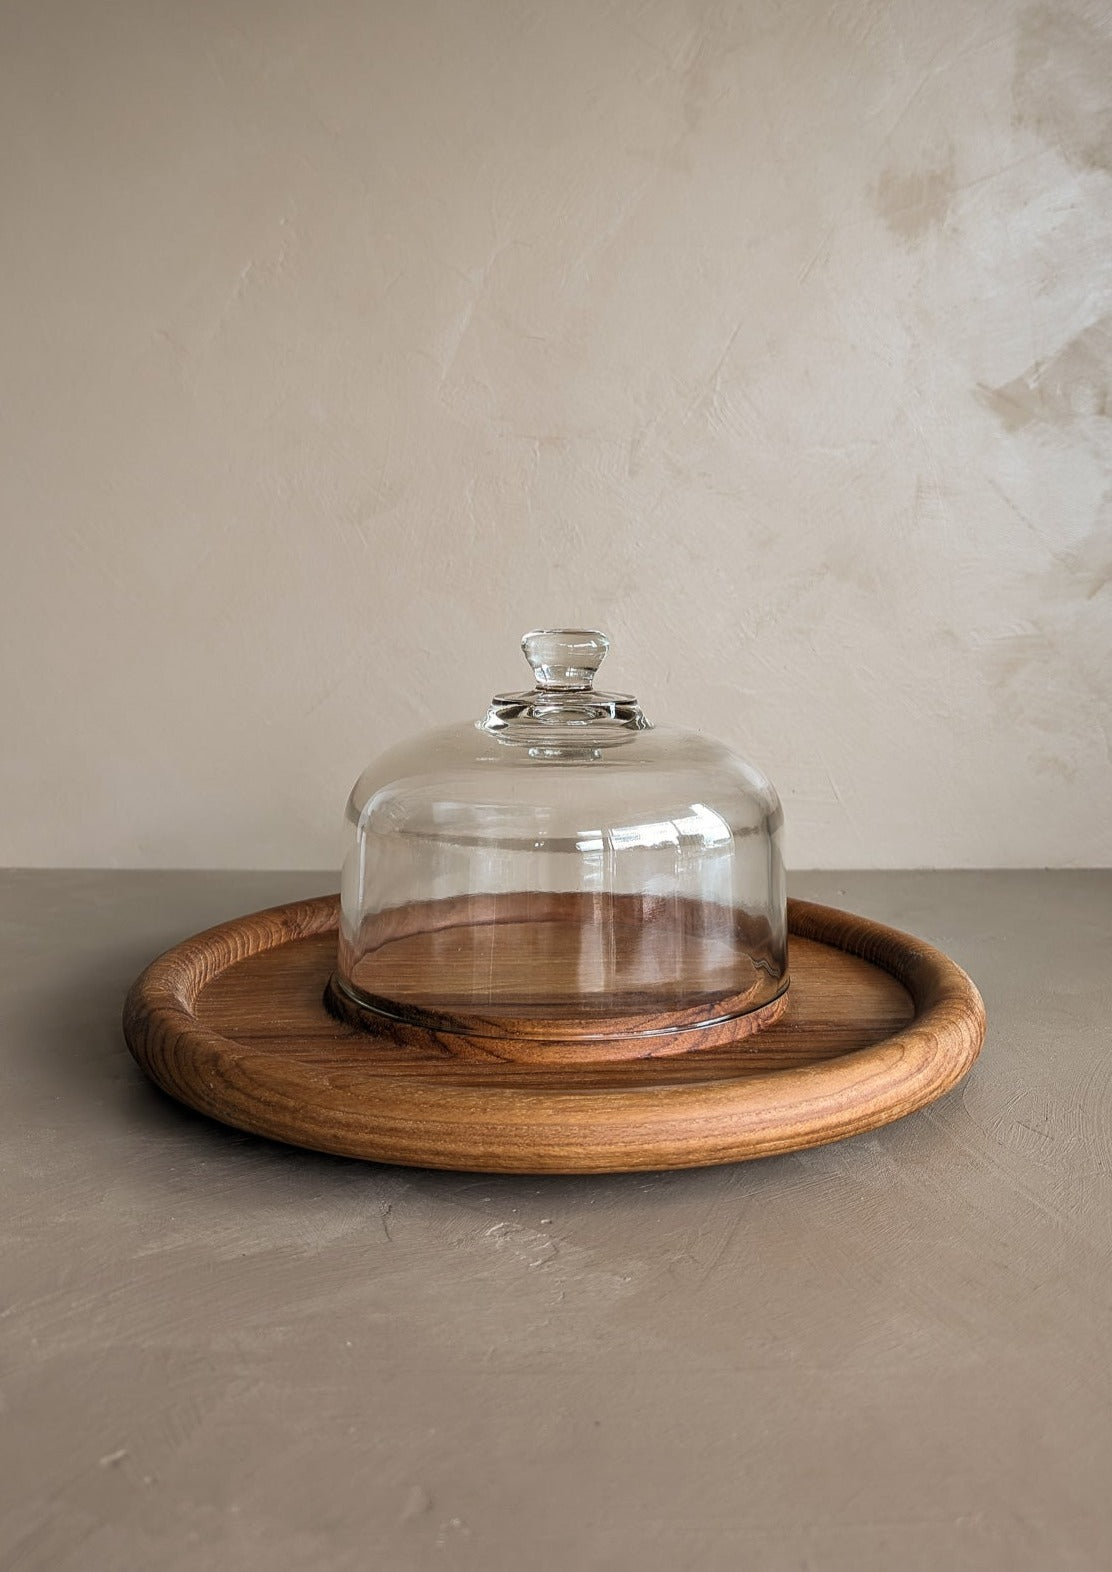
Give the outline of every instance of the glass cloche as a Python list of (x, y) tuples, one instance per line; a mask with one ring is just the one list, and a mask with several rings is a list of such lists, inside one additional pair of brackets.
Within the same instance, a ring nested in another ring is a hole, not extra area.
[(699, 733), (651, 725), (633, 696), (595, 691), (593, 683), (609, 641), (599, 632), (561, 629), (530, 632), (521, 642), (536, 683), (527, 691), (498, 694), (482, 719), (437, 729), (380, 757), (360, 776), (347, 805), (352, 838), (343, 871), (338, 969), (330, 985), (330, 1007), (369, 1030), (467, 1057), (546, 1059), (642, 1057), (718, 1045), (752, 1030), (779, 1012), (788, 986), (785, 884), (780, 849), (781, 809), (775, 789), (758, 770)]

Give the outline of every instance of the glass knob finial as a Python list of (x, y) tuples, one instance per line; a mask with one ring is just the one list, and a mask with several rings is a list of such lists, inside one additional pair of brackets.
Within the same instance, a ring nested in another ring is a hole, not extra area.
[(538, 689), (563, 691), (583, 691), (591, 688), (595, 674), (609, 647), (609, 641), (604, 634), (591, 630), (568, 629), (530, 631), (522, 638), (522, 650), (533, 669)]

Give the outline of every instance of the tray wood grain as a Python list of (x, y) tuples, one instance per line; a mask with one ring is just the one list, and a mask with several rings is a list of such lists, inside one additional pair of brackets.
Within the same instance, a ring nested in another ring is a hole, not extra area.
[(906, 934), (848, 913), (801, 901), (789, 902), (792, 983), (782, 1015), (759, 1032), (687, 1054), (581, 1063), (452, 1058), (434, 1045), (406, 1045), (335, 1018), (322, 1001), (336, 958), (338, 899), (327, 896), (246, 916), (191, 938), (157, 959), (132, 986), (124, 1010), (124, 1034), (136, 1062), (171, 1096), (228, 1125), (315, 1150), (405, 1165), (511, 1173), (603, 1172), (701, 1166), (743, 1160), (831, 1142), (898, 1119), (941, 1096), (965, 1075), (978, 1054), (986, 1028), (982, 1000), (968, 976), (941, 952)]
[(767, 919), (719, 903), (637, 894), (566, 892), (520, 892), (437, 899), (377, 913), (365, 924), (357, 945), (341, 947), (341, 962), (326, 994), (331, 1013), (411, 1047), (468, 1058), (495, 1058), (548, 1065), (685, 1053), (734, 1043), (779, 1017), (786, 1004), (782, 956)]

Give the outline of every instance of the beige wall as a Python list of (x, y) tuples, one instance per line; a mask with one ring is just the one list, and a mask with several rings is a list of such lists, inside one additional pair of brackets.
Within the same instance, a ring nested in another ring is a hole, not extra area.
[(2, 9), (3, 310), (3, 862), (144, 865), (326, 865), (338, 858), (338, 817), (351, 779), (379, 748), (432, 722), (480, 711), (491, 690), (525, 678), (516, 639), (536, 623), (596, 624), (612, 634), (608, 684), (634, 687), (651, 715), (720, 732), (765, 767), (782, 788), (794, 866), (1079, 864), (1112, 860), (1110, 423), (1112, 354), (1112, 5), (1098, 4), (631, 1), (19, 0)]

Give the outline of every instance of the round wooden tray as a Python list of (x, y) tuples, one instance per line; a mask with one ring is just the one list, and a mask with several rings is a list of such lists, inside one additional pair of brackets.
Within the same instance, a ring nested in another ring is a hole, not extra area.
[(277, 907), (215, 927), (169, 950), (144, 972), (127, 995), (124, 1034), (137, 1063), (170, 1095), (223, 1123), (296, 1145), (342, 1155), (415, 1166), (509, 1173), (584, 1173), (702, 1166), (743, 1160), (823, 1144), (896, 1120), (941, 1096), (965, 1075), (979, 1052), (986, 1026), (982, 1001), (970, 978), (941, 952), (901, 932), (832, 908), (796, 901), (789, 902), (791, 986), (781, 1018), (736, 1042), (675, 1056), (558, 1065), (449, 1057), (368, 1033), (331, 1015), (322, 1000), (335, 963), (339, 899), (329, 897)]

